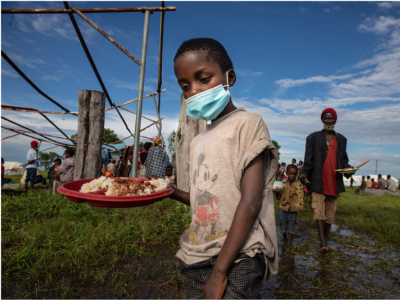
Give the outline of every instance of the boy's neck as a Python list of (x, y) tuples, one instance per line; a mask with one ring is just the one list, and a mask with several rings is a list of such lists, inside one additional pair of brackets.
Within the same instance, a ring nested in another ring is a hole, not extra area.
[(289, 181), (288, 179), (287, 183), (288, 181), (291, 186), (294, 182), (295, 181)]
[(237, 109), (232, 102), (231, 98), (229, 102), (227, 105), (224, 110), (220, 113), (216, 119), (212, 120), (212, 123), (216, 121), (224, 116)]

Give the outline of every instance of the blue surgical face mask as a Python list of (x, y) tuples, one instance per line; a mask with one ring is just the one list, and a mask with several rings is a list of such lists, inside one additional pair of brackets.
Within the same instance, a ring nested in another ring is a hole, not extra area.
[[(213, 88), (200, 93), (193, 96), (185, 100), (185, 104), (187, 105), (187, 115), (191, 117), (200, 119), (205, 120), (213, 120), (217, 118), (220, 113), (224, 110), (230, 99), (230, 90), (229, 85), (225, 85), (229, 88), (227, 92), (222, 84)], [(226, 74), (228, 84), (228, 71)]]

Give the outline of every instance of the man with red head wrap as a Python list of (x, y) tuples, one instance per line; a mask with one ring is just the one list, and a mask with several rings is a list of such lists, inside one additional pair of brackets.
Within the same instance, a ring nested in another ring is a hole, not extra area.
[(36, 141), (32, 141), (31, 144), (31, 148), (28, 150), (27, 155), (27, 159), (28, 163), (25, 166), (26, 170), (25, 187), (28, 188), (28, 182), (30, 182), (30, 188), (33, 189), (36, 178), (37, 171), (38, 165), (38, 142)]
[[(307, 178), (311, 181), (309, 190), (312, 194), (312, 207), (314, 210), (314, 219), (316, 221), (320, 239), (321, 242), (319, 252), (324, 253), (327, 251), (328, 235), (330, 231), (331, 225), (334, 221), (334, 217), (336, 209), (336, 200), (339, 196), (339, 193), (345, 192), (343, 179), (343, 175), (335, 171), (336, 169), (351, 168), (346, 150), (347, 140), (344, 136), (334, 131), (334, 129), (337, 119), (337, 112), (332, 108), (327, 108), (322, 112), (321, 117), (324, 129), (321, 131), (315, 132), (307, 136), (305, 157), (302, 174), (300, 176), (301, 181)], [(351, 176), (345, 174), (346, 178)]]

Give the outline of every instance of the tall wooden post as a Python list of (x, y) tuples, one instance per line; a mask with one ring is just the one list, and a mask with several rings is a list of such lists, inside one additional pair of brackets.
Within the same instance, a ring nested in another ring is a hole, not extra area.
[(78, 93), (79, 104), (78, 119), (77, 146), (75, 167), (74, 176), (74, 180), (93, 178), (101, 177), (102, 161), (102, 149), (104, 128), (105, 96), (102, 92), (86, 90), (79, 90)]
[(184, 97), (185, 96), (181, 95), (181, 105), (180, 112), (179, 123), (177, 131), (175, 138), (175, 147), (176, 159), (175, 163), (176, 167), (177, 183), (177, 188), (187, 192), (191, 191), (190, 190), (190, 163), (190, 145), (192, 141), (197, 135), (205, 130), (206, 126), (206, 121), (186, 116), (186, 106), (184, 102)]

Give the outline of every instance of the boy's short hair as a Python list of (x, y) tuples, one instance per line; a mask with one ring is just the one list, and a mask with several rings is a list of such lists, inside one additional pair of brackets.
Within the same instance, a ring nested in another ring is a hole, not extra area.
[(367, 176), (367, 179), (370, 179), (370, 176)]
[(168, 165), (167, 164), (166, 169), (171, 168), (172, 170), (172, 165)]
[(213, 39), (209, 38), (196, 38), (185, 41), (178, 49), (173, 61), (175, 62), (177, 58), (187, 52), (192, 51), (203, 51), (201, 50), (207, 51), (207, 60), (212, 61), (216, 63), (220, 66), (222, 72), (224, 73), (229, 70), (233, 68), (233, 64), (225, 48), (217, 41)]
[(387, 179), (390, 179), (391, 177), (391, 175), (387, 175)]
[(295, 169), (297, 173), (298, 169), (298, 167), (296, 165), (292, 164), (291, 164), (287, 166), (286, 170), (288, 173), (290, 169)]
[(58, 158), (57, 160), (56, 158), (54, 162), (56, 163), (58, 163), (56, 162), (61, 163), (61, 159)]

